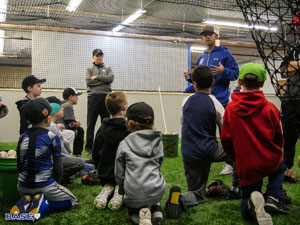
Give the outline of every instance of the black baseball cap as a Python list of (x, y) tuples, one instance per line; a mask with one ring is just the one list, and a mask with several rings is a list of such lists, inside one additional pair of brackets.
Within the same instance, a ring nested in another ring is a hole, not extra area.
[(66, 101), (70, 96), (74, 96), (74, 95), (78, 96), (84, 93), (78, 93), (75, 88), (69, 87), (71, 88), (68, 88), (64, 89), (63, 93), (63, 97)]
[(52, 109), (49, 103), (46, 99), (42, 98), (37, 98), (27, 102), (24, 106), (24, 113), (26, 118), (31, 124), (35, 124), (40, 122), (46, 119), (51, 113)]
[(100, 49), (94, 49), (92, 54), (94, 55), (92, 56), (96, 56), (100, 54), (102, 54), (100, 55), (104, 54), (102, 50)]
[(154, 112), (151, 106), (144, 102), (137, 102), (139, 103), (135, 103), (128, 107), (126, 114), (126, 117), (129, 119), (127, 120), (131, 120), (144, 124), (153, 124), (154, 120)]
[(61, 103), (60, 99), (59, 99), (55, 96), (50, 96), (45, 99), (47, 99), (49, 103), (56, 103), (60, 105), (61, 105)]
[(38, 79), (36, 76), (32, 75), (28, 75), (30, 76), (25, 77), (22, 82), (22, 88), (27, 94), (27, 88), (34, 85), (34, 84), (41, 83), (47, 82), (46, 81), (46, 79)]

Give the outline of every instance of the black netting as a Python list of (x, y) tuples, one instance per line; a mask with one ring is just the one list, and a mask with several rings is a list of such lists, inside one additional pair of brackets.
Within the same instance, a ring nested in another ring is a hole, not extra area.
[[(223, 1), (216, 1), (206, 0), (202, 1), (188, 0), (184, 1), (178, 0), (87, 0), (82, 1), (77, 9), (72, 12), (65, 10), (70, 0), (8, 0), (7, 11), (0, 9), (0, 13), (6, 13), (6, 20), (1, 23), (29, 25), (71, 28), (94, 30), (110, 31), (127, 17), (133, 13), (138, 9), (143, 8), (147, 11), (145, 14), (122, 30), (122, 32), (161, 36), (172, 36), (198, 39), (203, 26), (198, 25), (211, 14), (215, 14), (209, 10), (222, 10), (216, 14), (225, 18), (233, 16), (232, 11), (235, 11), (235, 15), (240, 15), (239, 8), (235, 0)], [(233, 32), (229, 39), (239, 38), (239, 35)], [(241, 35), (242, 40), (252, 41), (246, 36)]]
[[(293, 122), (296, 126), (299, 137), (300, 131), (300, 73), (299, 69), (300, 57), (300, 44), (299, 40), (300, 34), (300, 25), (298, 30), (295, 23), (291, 23), (296, 15), (300, 16), (300, 14), (297, 14), (300, 10), (300, 0), (275, 0), (271, 1), (257, 0), (236, 0), (241, 9), (244, 16), (245, 20), (249, 25), (254, 26), (251, 33), (263, 62), (266, 67), (277, 96), (281, 99), (284, 114), (288, 115), (289, 120)], [(278, 31), (264, 30), (258, 29), (258, 26), (262, 26), (276, 28)]]

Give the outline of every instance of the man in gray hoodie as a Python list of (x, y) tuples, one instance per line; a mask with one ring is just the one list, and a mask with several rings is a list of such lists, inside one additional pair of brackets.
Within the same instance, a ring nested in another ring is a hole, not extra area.
[(114, 79), (114, 75), (112, 70), (110, 66), (106, 66), (103, 62), (104, 54), (101, 49), (95, 49), (92, 54), (92, 57), (94, 61), (92, 65), (86, 69), (86, 78), (88, 98), (87, 121), (87, 128), (86, 143), (85, 150), (87, 154), (91, 154), (93, 145), (95, 125), (99, 114), (101, 118), (101, 123), (104, 118), (109, 118), (109, 114), (106, 108), (105, 103), (106, 94), (112, 91), (111, 87), (111, 83), (112, 83)]

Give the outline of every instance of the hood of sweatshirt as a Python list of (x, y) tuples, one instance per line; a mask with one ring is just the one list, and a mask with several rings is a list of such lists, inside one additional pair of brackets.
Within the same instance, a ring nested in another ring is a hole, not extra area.
[(150, 158), (160, 153), (162, 148), (163, 148), (162, 143), (162, 136), (160, 131), (148, 130), (142, 130), (131, 133), (126, 139), (125, 138), (127, 144), (133, 152), (141, 157), (146, 158)]
[(113, 143), (111, 144), (120, 142), (120, 138), (122, 141), (126, 135), (124, 137), (124, 134), (129, 133), (125, 120), (125, 118), (105, 118), (102, 122), (101, 128), (102, 130), (102, 134), (106, 142)]
[(238, 116), (241, 117), (247, 117), (253, 114), (257, 111), (259, 110), (266, 105), (268, 101), (266, 99), (262, 91), (253, 91), (249, 92), (236, 92), (231, 95), (232, 100), (230, 104), (228, 106), (229, 110), (230, 110)]

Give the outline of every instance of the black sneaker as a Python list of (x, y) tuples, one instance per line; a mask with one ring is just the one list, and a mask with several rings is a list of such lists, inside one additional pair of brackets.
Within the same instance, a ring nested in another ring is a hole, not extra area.
[(232, 190), (230, 190), (229, 194), (228, 194), (226, 199), (229, 200), (235, 200), (242, 199), (242, 192), (240, 188), (239, 189), (239, 190), (240, 191), (236, 192)]
[(151, 208), (151, 221), (153, 225), (161, 225), (163, 220), (163, 215), (161, 207), (158, 205), (153, 205)]
[(170, 190), (169, 197), (166, 203), (165, 207), (166, 213), (166, 217), (170, 219), (179, 219), (181, 216), (181, 208), (180, 203), (181, 199), (180, 198), (181, 188), (177, 186), (173, 186)]
[(289, 214), (291, 211), (284, 203), (280, 198), (273, 196), (270, 195), (266, 197), (265, 204), (265, 210), (269, 213), (274, 213)]
[(272, 219), (271, 215), (265, 212), (264, 205), (265, 203), (263, 195), (259, 192), (257, 191), (255, 191), (251, 193), (250, 198), (248, 203), (250, 208), (250, 212), (252, 216), (253, 217), (255, 218), (259, 225), (273, 225)]

